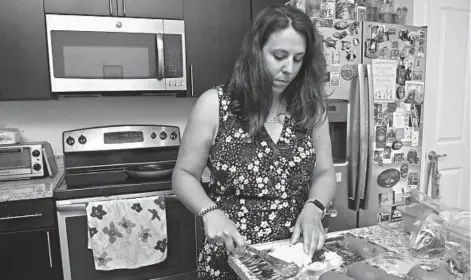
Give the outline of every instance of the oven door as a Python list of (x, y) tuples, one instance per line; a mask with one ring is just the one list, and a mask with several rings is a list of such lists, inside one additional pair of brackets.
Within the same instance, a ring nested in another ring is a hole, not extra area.
[(153, 91), (186, 90), (184, 22), (180, 20), (104, 17), (47, 14), (46, 19), (51, 87), (53, 92), (90, 92), (123, 91)]
[[(191, 280), (196, 279), (196, 259), (195, 218), (170, 191), (159, 191), (161, 192), (144, 193), (103, 197), (56, 201), (60, 241), (60, 246), (63, 266), (64, 280), (147, 280), (154, 279), (177, 280)], [(99, 271), (95, 269), (92, 251), (87, 248), (88, 236), (88, 228), (85, 208), (87, 202), (120, 199), (134, 198), (155, 195), (165, 195), (167, 221), (168, 251), (167, 259), (161, 263), (136, 269), (129, 269), (105, 271)]]

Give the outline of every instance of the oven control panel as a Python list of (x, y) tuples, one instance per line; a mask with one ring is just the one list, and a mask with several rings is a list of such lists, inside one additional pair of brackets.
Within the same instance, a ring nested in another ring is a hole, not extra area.
[(86, 128), (68, 131), (63, 132), (63, 147), (64, 153), (77, 152), (100, 151), (114, 150), (152, 148), (161, 147), (172, 147), (180, 145), (180, 133), (179, 128), (175, 126), (159, 125), (119, 125), (117, 126), (106, 126)]

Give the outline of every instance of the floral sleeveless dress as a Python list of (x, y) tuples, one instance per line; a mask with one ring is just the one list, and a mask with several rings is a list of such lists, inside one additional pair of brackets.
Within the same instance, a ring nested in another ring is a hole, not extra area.
[[(241, 235), (245, 237), (248, 244), (252, 244), (290, 238), (292, 234), (297, 218), (301, 211), (311, 182), (311, 177), (316, 158), (310, 134), (299, 133), (295, 130), (294, 121), (290, 116), (286, 116), (279, 141), (275, 144), (264, 127), (259, 135), (250, 139), (242, 127), (239, 117), (231, 113), (229, 107), (231, 100), (229, 94), (224, 91), (224, 87), (220, 86), (217, 88), (219, 100), (219, 131), (209, 155), (208, 166), (211, 172), (208, 195), (229, 217), (236, 225)], [(204, 237), (198, 260), (198, 277), (205, 280), (214, 279), (229, 280), (238, 278), (229, 265), (227, 252), (224, 246), (211, 243)]]

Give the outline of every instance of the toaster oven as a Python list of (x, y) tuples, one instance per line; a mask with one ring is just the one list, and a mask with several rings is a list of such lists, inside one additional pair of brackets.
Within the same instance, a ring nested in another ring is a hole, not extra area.
[(32, 142), (4, 145), (0, 145), (0, 181), (4, 181), (35, 178), (40, 178), (48, 175), (52, 177), (57, 173), (57, 167), (51, 146), (48, 142), (42, 141), (44, 142)]

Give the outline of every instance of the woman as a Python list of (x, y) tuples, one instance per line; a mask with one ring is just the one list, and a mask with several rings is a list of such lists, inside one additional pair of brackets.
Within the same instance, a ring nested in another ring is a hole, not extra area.
[[(194, 213), (202, 218), (206, 235), (199, 257), (199, 279), (238, 279), (227, 263), (227, 251), (236, 254), (243, 254), (245, 245), (290, 238), (293, 245), (303, 233), (305, 252), (311, 255), (322, 247), (324, 242), (324, 232), (321, 222), (323, 205), (329, 205), (335, 190), (335, 183), (325, 99), (322, 81), (325, 69), (325, 62), (321, 50), (321, 40), (306, 14), (290, 6), (272, 6), (266, 8), (259, 14), (244, 41), (242, 53), (235, 64), (232, 76), (227, 85), (216, 87), (203, 93), (195, 105), (186, 127), (173, 177), (173, 190), (180, 200)], [(211, 172), (210, 189), (207, 195), (199, 182), (206, 164)]]

